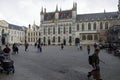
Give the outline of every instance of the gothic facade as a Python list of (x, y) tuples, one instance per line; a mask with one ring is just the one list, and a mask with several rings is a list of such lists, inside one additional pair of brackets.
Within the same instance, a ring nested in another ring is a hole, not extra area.
[(120, 25), (120, 0), (118, 6), (118, 11), (114, 12), (105, 12), (101, 13), (87, 14), (77, 14), (77, 3), (73, 3), (73, 8), (69, 10), (58, 10), (58, 9), (57, 5), (56, 8), (55, 12), (47, 12), (45, 7), (44, 11), (43, 12), (43, 7), (40, 13), (40, 18), (41, 16), (40, 23), (40, 28), (37, 30), (40, 31), (40, 39), (41, 43), (48, 45), (55, 44), (53, 45), (58, 45), (62, 43), (66, 45), (75, 45), (75, 44), (80, 42), (82, 44), (91, 44), (95, 43), (104, 42), (108, 41), (108, 36), (107, 38), (108, 33), (109, 32), (107, 32), (110, 27), (114, 25)]

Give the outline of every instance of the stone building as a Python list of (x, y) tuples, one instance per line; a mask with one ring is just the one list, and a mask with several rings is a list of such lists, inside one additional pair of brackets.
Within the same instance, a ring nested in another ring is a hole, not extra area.
[(16, 43), (20, 44), (24, 44), (25, 38), (25, 29), (27, 29), (27, 28), (23, 26), (19, 26), (17, 25), (11, 24), (4, 20), (0, 20), (0, 38), (1, 42), (0, 40), (1, 43), (0, 44), (3, 44), (4, 45), (8, 43), (11, 44)]
[(36, 41), (37, 43), (40, 38), (40, 33), (39, 26), (36, 25), (34, 21), (34, 24), (31, 26), (29, 23), (29, 28), (27, 30), (27, 40), (29, 44), (34, 44)]
[[(41, 35), (36, 38), (34, 38), (30, 36), (29, 35), (33, 35), (32, 34), (32, 29), (28, 30), (30, 31), (28, 36), (28, 38), (29, 36), (28, 41), (35, 42), (39, 39), (41, 43), (48, 45), (55, 44), (53, 45), (58, 45), (62, 43), (65, 45), (74, 45), (80, 42), (82, 44), (91, 44), (95, 43), (104, 42), (108, 41), (108, 36), (107, 38), (109, 28), (115, 25), (119, 25), (120, 21), (120, 0), (119, 0), (118, 9), (118, 11), (114, 12), (106, 12), (100, 13), (82, 14), (77, 14), (77, 3), (73, 3), (73, 5), (72, 9), (66, 10), (58, 10), (58, 6), (56, 6), (56, 10), (53, 12), (47, 12), (45, 7), (43, 11), (43, 6), (40, 13), (40, 28), (36, 30), (38, 31), (33, 32), (33, 33), (38, 32), (36, 33), (41, 33), (39, 34)], [(34, 34), (33, 36), (35, 37)]]

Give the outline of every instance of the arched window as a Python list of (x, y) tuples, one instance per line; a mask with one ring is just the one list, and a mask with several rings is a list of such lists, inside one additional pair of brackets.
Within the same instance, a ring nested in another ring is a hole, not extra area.
[(86, 36), (84, 35), (82, 35), (82, 40), (86, 40)]
[(106, 22), (105, 25), (105, 29), (108, 29), (108, 22)]
[(58, 36), (58, 42), (60, 42), (60, 36)]
[(92, 38), (93, 40), (92, 35), (88, 35), (87, 38), (87, 40), (92, 40)]
[(91, 30), (91, 25), (92, 24), (88, 23), (88, 30)]
[(53, 42), (55, 42), (55, 35), (53, 38)]
[(93, 28), (95, 31), (96, 29), (96, 23), (94, 23)]
[(84, 23), (82, 23), (82, 31), (84, 31)]
[(53, 34), (55, 34), (55, 27), (53, 27)]
[(100, 22), (100, 29), (103, 29), (103, 24), (104, 23)]
[(77, 24), (77, 31), (79, 31), (79, 24)]
[(69, 28), (69, 34), (71, 34), (71, 25)]
[(48, 34), (50, 34), (50, 27), (48, 27)]

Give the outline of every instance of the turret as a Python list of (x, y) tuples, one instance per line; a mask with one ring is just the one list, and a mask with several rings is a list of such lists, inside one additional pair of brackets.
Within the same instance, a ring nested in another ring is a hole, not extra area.
[(41, 22), (44, 21), (44, 17), (43, 8), (42, 6), (40, 14), (40, 18)]
[(58, 6), (57, 4), (56, 6), (56, 10), (55, 15), (55, 19), (58, 19), (59, 17)]
[(120, 0), (119, 0), (118, 5), (118, 18), (120, 18)]
[(73, 3), (72, 14), (72, 18), (75, 19), (76, 19), (77, 13), (77, 3)]

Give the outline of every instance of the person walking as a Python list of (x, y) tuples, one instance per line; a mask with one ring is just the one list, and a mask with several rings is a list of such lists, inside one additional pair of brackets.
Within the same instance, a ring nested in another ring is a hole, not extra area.
[(87, 45), (88, 56), (90, 53), (90, 45)]
[(98, 55), (100, 51), (100, 49), (96, 48), (94, 53), (91, 58), (91, 62), (89, 57), (89, 63), (93, 68), (93, 70), (89, 72), (88, 73), (87, 77), (90, 78), (93, 74), (93, 78), (96, 80), (102, 80), (101, 77), (100, 73), (100, 69), (99, 62), (100, 62), (99, 55)]
[(41, 44), (39, 44), (37, 45), (38, 51), (42, 52), (42, 48)]
[(26, 41), (25, 46), (25, 51), (27, 51), (29, 45)]
[(4, 53), (1, 46), (0, 47), (0, 61), (1, 63), (4, 59)]
[(63, 42), (61, 45), (61, 49), (63, 50), (64, 46), (63, 47)]
[(95, 42), (94, 44), (94, 49), (96, 49), (97, 48), (97, 44)]

